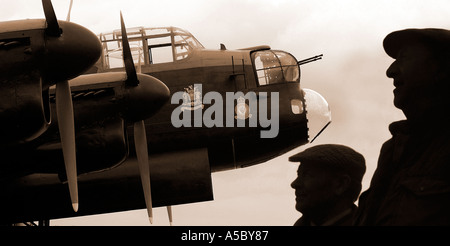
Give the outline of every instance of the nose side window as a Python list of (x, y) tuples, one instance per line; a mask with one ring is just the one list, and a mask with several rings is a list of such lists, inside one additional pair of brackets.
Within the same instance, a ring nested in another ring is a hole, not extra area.
[(260, 86), (279, 83), (288, 82), (299, 82), (300, 73), (298, 65), (296, 59), (291, 55), (282, 51), (278, 51), (266, 50), (264, 51), (259, 51), (252, 54), (253, 59), (257, 76), (258, 82)]
[(254, 54), (254, 60), (256, 72), (258, 79), (259, 85), (265, 85), (279, 83), (283, 83), (283, 76), (280, 63), (276, 55), (271, 51), (260, 51), (255, 53)]
[(296, 59), (291, 55), (285, 52), (279, 51), (275, 51), (275, 53), (280, 61), (282, 68), (284, 77), (287, 83), (288, 82), (294, 82), (298, 81), (300, 76), (300, 72), (298, 64)]

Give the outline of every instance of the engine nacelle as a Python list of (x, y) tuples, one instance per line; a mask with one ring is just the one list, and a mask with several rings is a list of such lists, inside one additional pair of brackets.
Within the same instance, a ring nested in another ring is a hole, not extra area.
[[(95, 172), (110, 169), (122, 163), (128, 155), (128, 144), (125, 123), (120, 117), (106, 119), (101, 122), (95, 122), (88, 126), (78, 128), (76, 132), (76, 149), (77, 171), (78, 175), (86, 173)], [(46, 143), (39, 146), (32, 157), (34, 164), (35, 172), (40, 173), (58, 173), (62, 182), (66, 180), (64, 165), (64, 161), (60, 141), (58, 135), (52, 135)], [(47, 134), (51, 135), (52, 129), (44, 134), (45, 139)], [(31, 160), (26, 159), (21, 162), (26, 162)], [(50, 127), (55, 128), (55, 126)]]
[(76, 135), (77, 157), (77, 168), (79, 174), (108, 169), (113, 167), (123, 162), (128, 155), (128, 142), (125, 123), (123, 119), (118, 117), (115, 119), (108, 119), (100, 125), (79, 131)]
[(0, 90), (0, 137), (0, 145), (9, 145), (28, 142), (41, 135), (48, 127), (51, 121), (49, 98), (48, 90), (42, 88), (42, 84), (38, 70), (28, 74), (20, 74), (8, 78), (8, 80), (1, 80), (2, 90)]

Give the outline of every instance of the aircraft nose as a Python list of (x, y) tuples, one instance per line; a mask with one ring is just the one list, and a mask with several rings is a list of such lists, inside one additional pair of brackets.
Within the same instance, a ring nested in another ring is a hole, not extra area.
[(303, 89), (305, 96), (308, 125), (309, 133), (308, 131), (309, 138), (309, 142), (313, 142), (331, 122), (331, 111), (327, 101), (326, 101), (324, 97), (317, 92), (313, 90), (309, 89)]
[(145, 74), (136, 74), (140, 83), (136, 86), (132, 86), (126, 85), (126, 103), (125, 101), (126, 109), (124, 115), (126, 119), (135, 122), (146, 119), (152, 116), (169, 100), (170, 96), (170, 91), (168, 87), (162, 82), (156, 78)]
[(59, 25), (63, 33), (58, 38), (47, 34), (45, 43), (46, 51), (46, 62), (44, 70), (44, 75), (46, 79), (52, 82), (56, 82), (71, 79), (83, 73), (91, 67), (100, 57), (102, 51), (100, 42), (96, 35), (84, 27), (71, 22), (59, 21)]

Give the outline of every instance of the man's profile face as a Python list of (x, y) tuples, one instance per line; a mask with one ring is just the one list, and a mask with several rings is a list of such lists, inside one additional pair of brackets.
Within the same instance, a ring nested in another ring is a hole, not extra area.
[(409, 45), (404, 46), (399, 52), (396, 59), (388, 69), (386, 73), (388, 77), (394, 79), (394, 105), (398, 108), (408, 112), (416, 110), (426, 110), (432, 107), (432, 99), (435, 95), (433, 80), (436, 75), (438, 67), (436, 61), (434, 61), (431, 51), (424, 44), (418, 43), (414, 43)]
[(322, 165), (315, 163), (301, 163), (297, 172), (297, 178), (291, 183), (291, 187), (295, 189), (296, 201), (296, 210), (304, 214), (310, 213), (311, 211), (321, 209), (330, 205), (336, 196), (334, 191), (335, 189), (334, 182), (335, 178), (333, 174)]

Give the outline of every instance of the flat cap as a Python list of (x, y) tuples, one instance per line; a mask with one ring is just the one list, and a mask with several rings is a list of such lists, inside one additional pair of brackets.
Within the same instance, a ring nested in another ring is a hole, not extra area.
[(387, 54), (391, 57), (395, 59), (400, 49), (406, 45), (411, 44), (417, 42), (423, 43), (435, 49), (450, 51), (450, 30), (433, 28), (426, 28), (424, 29), (406, 29), (392, 32), (386, 36), (383, 42), (383, 46)]
[(319, 163), (324, 164), (328, 166), (336, 168), (343, 171), (353, 177), (356, 181), (361, 181), (363, 177), (366, 170), (365, 159), (362, 155), (351, 148), (343, 145), (335, 144), (324, 144), (322, 145), (317, 145), (309, 148), (293, 156), (289, 157), (289, 161), (294, 162), (304, 162)]

